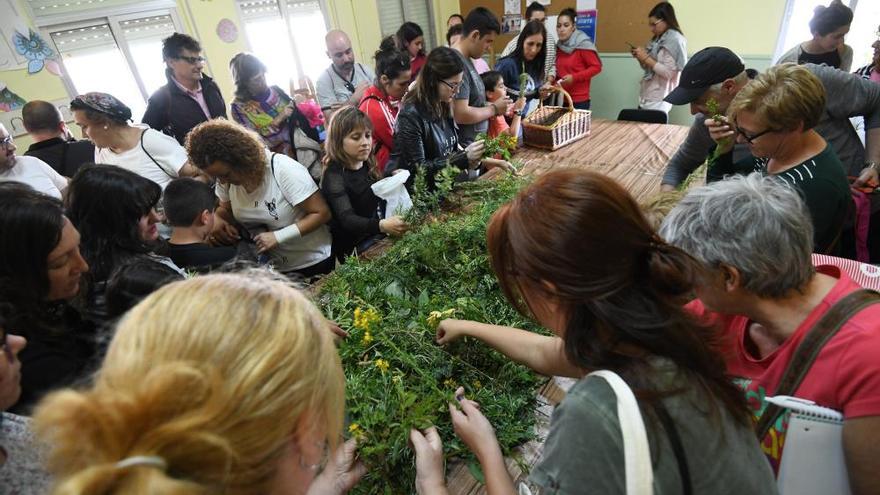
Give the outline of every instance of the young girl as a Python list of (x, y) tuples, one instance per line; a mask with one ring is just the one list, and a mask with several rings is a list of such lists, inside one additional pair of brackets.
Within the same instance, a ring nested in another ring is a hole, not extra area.
[(328, 163), (321, 182), (321, 188), (332, 213), (331, 229), (333, 237), (332, 252), (341, 262), (356, 249), (361, 252), (385, 235), (401, 236), (408, 227), (401, 217), (387, 211), (384, 219), (380, 216), (381, 200), (373, 194), (371, 187), (378, 177), (375, 159), (372, 155), (372, 125), (369, 117), (355, 107), (347, 106), (334, 113), (329, 127), (326, 148)]
[[(513, 116), (509, 126), (504, 115), (499, 115), (489, 120), (488, 137), (493, 138), (503, 134), (515, 137), (519, 135), (520, 122), (526, 102), (525, 96), (521, 95), (516, 101), (513, 108)], [(490, 71), (480, 75), (486, 90), (486, 98), (488, 102), (493, 102), (507, 95), (507, 89), (501, 73), (497, 71)]]

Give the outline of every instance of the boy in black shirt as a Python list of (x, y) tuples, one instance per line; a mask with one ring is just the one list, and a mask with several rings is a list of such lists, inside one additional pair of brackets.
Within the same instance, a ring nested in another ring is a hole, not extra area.
[(206, 243), (214, 224), (214, 212), (217, 200), (214, 191), (206, 184), (190, 178), (179, 178), (170, 182), (165, 190), (163, 204), (168, 223), (173, 227), (173, 232), (169, 241), (167, 254), (177, 266), (185, 270), (194, 270), (202, 273), (207, 272), (233, 259), (236, 255), (236, 248), (229, 246), (214, 247)]

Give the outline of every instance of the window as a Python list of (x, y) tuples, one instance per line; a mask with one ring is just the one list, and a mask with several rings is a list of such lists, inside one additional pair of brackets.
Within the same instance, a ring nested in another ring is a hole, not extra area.
[(425, 52), (429, 51), (436, 45), (433, 17), (429, 1), (425, 0), (376, 0), (380, 21), (380, 25), (383, 36), (394, 35), (403, 23), (408, 21), (416, 23), (421, 27), (424, 34)]
[(139, 120), (146, 108), (146, 101), (150, 94), (166, 83), (165, 66), (161, 54), (161, 41), (178, 30), (179, 23), (174, 12), (163, 11), (107, 17), (44, 28), (60, 56), (64, 67), (65, 83), (70, 93), (77, 94), (94, 91), (106, 92), (115, 96), (131, 108), (134, 120)]
[(271, 85), (276, 85), (287, 91), (292, 83), (301, 86), (300, 79), (307, 77), (314, 82), (328, 64), (323, 41), (327, 31), (327, 25), (321, 1), (317, 0), (237, 0), (250, 50), (267, 66), (267, 82)]
[[(873, 53), (871, 45), (877, 38), (878, 26), (880, 22), (880, 2), (873, 0), (843, 0), (843, 3), (853, 10), (854, 16), (850, 31), (845, 40), (846, 44), (852, 47), (854, 52), (851, 71), (870, 63)], [(774, 60), (796, 45), (812, 38), (809, 26), (815, 7), (829, 4), (831, 0), (787, 0), (781, 32), (777, 44)]]

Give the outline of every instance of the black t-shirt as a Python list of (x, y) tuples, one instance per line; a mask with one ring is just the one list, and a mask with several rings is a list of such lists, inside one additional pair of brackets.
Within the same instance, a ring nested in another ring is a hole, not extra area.
[(357, 170), (350, 170), (338, 163), (333, 162), (329, 165), (322, 178), (321, 191), (328, 203), (332, 214), (331, 224), (335, 254), (344, 256), (350, 254), (356, 245), (367, 237), (379, 234), (380, 208), (381, 201), (372, 191), (371, 187), (375, 180), (371, 177), (366, 164)]
[(7, 329), (10, 333), (27, 337), (27, 345), (18, 355), (21, 365), (21, 396), (15, 405), (8, 411), (20, 415), (30, 415), (34, 406), (48, 393), (59, 388), (73, 385), (85, 377), (95, 368), (100, 357), (96, 355), (99, 351), (98, 339), (94, 325), (82, 319), (79, 313), (66, 303), (55, 303), (43, 308), (40, 323), (30, 321), (25, 328), (18, 328), (14, 325)]
[(840, 55), (837, 50), (820, 54), (811, 54), (801, 50), (798, 59), (798, 64), (802, 65), (803, 64), (810, 63), (818, 65), (825, 65), (839, 69), (842, 63)]
[(32, 144), (24, 154), (37, 158), (47, 163), (57, 172), (66, 177), (72, 177), (81, 166), (86, 163), (94, 163), (95, 146), (89, 141), (65, 141), (59, 137)]
[(236, 248), (229, 246), (213, 247), (205, 243), (183, 244), (175, 244), (168, 242), (166, 255), (180, 268), (186, 270), (194, 270), (202, 273), (207, 272), (235, 258), (236, 254)]

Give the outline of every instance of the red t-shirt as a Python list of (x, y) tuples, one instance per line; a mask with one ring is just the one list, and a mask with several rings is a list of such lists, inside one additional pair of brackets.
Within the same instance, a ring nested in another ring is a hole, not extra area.
[[(845, 418), (853, 418), (880, 415), (880, 304), (874, 304), (864, 309), (851, 318), (823, 348), (799, 387), (793, 395), (842, 412)], [(773, 352), (762, 359), (749, 352), (745, 346), (749, 321), (748, 317), (725, 315), (708, 311), (699, 300), (692, 301), (687, 307), (696, 314), (722, 326), (727, 339), (725, 359), (729, 373), (744, 391), (749, 405), (757, 422), (766, 407), (765, 397), (774, 395), (779, 382), (797, 347), (816, 322), (828, 311), (833, 304), (848, 294), (861, 288), (847, 274), (834, 266), (824, 265), (816, 267), (818, 272), (839, 279), (833, 288), (801, 324), (792, 336)], [(762, 441), (762, 449), (770, 461), (774, 471), (778, 471), (784, 445), (789, 414), (783, 414)]]
[(390, 153), (393, 148), (394, 129), (398, 110), (387, 95), (374, 85), (365, 90), (364, 95), (359, 105), (359, 109), (367, 115), (372, 122), (373, 150), (375, 154), (377, 168), (380, 174), (384, 172), (385, 167), (390, 157)]
[(573, 75), (573, 82), (563, 87), (571, 96), (574, 103), (590, 101), (590, 84), (592, 77), (600, 73), (602, 69), (602, 63), (597, 53), (592, 50), (575, 49), (570, 55), (561, 50), (557, 50), (556, 61), (557, 79), (561, 79), (568, 75)]
[(503, 114), (497, 116), (489, 119), (488, 129), (487, 133), (490, 138), (494, 138), (498, 136), (508, 129), (509, 127)]

